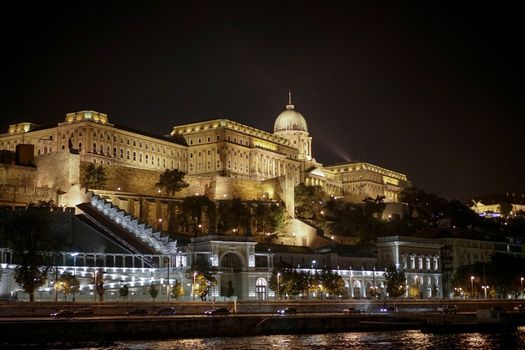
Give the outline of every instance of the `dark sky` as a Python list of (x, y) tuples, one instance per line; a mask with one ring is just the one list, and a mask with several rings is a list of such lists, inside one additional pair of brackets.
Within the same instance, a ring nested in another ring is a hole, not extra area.
[(411, 2), (245, 1), (241, 2), (165, 1), (79, 2), (72, 8), (46, 1), (37, 6), (20, 5), (0, 13), (2, 56), (0, 108), (1, 132), (7, 131), (8, 124), (23, 121), (45, 123), (62, 121), (68, 112), (89, 109), (107, 113), (112, 122), (160, 134), (168, 134), (174, 125), (223, 116), (271, 132), (276, 117), (284, 108), (291, 88), (296, 109), (306, 117), (313, 142), (314, 157), (325, 165), (349, 159), (365, 161), (406, 173), (415, 186), (445, 197), (465, 200), (474, 195), (511, 191), (524, 191), (525, 158), (523, 153), (525, 126), (524, 100), (524, 23), (519, 2), (503, 3), (417, 1)]

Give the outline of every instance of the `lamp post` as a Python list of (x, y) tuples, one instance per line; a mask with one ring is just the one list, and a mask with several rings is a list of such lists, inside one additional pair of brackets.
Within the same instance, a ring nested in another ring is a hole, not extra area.
[(170, 299), (170, 269), (171, 259), (171, 255), (169, 255), (168, 258), (167, 275), (167, 300), (169, 303)]
[(281, 272), (277, 273), (277, 289), (275, 298), (277, 301), (277, 299), (279, 295), (279, 291), (280, 277), (281, 273), (279, 273)]
[(195, 300), (195, 288), (196, 278), (197, 272), (194, 272), (193, 277), (192, 294), (192, 298), (194, 302)]
[[(76, 253), (71, 253), (71, 256), (73, 256), (74, 262), (74, 269), (73, 276), (76, 280), (76, 258), (79, 253), (75, 252)], [(73, 302), (75, 302), (75, 292), (73, 288)]]
[(474, 276), (472, 276), (470, 277), (471, 285), (471, 300), (474, 296), (474, 290), (473, 288)]
[(483, 290), (484, 288), (484, 294), (486, 300), (487, 298), (487, 289), (490, 287), (487, 285), (482, 286)]
[(523, 293), (523, 287), (524, 281), (524, 277), (522, 277), (520, 278), (521, 286), (521, 293)]

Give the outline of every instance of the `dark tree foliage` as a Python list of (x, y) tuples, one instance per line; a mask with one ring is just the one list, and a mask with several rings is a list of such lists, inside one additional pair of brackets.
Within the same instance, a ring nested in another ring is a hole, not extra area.
[(120, 286), (119, 293), (120, 297), (122, 297), (125, 301), (129, 293), (129, 289), (127, 285), (125, 283), (121, 288)]
[[(298, 271), (291, 267), (282, 266), (274, 269), (269, 281), (269, 288), (279, 293), (280, 299), (286, 296), (295, 297), (302, 295), (308, 298), (309, 292), (318, 292), (322, 291), (329, 294), (331, 298), (335, 298), (341, 295), (345, 294), (346, 289), (342, 277), (329, 269), (325, 269), (319, 274), (312, 274), (302, 271)], [(277, 280), (279, 280), (279, 288), (277, 288)], [(279, 278), (277, 277), (279, 273)]]
[(386, 286), (389, 297), (399, 297), (405, 295), (406, 289), (406, 278), (404, 273), (402, 270), (398, 270), (393, 266), (389, 266), (385, 274)]
[(205, 196), (193, 196), (184, 198), (179, 215), (185, 232), (189, 232), (191, 231), (200, 234), (202, 233), (198, 225), (202, 225), (204, 217), (207, 217), (210, 224), (210, 229), (214, 228), (216, 217), (216, 208), (215, 203)]
[(234, 198), (231, 200), (221, 200), (218, 209), (218, 222), (219, 232), (226, 232), (234, 230), (246, 230), (250, 224), (250, 211), (248, 207), (242, 203), (242, 201), (238, 198)]
[(176, 193), (189, 186), (189, 184), (184, 180), (185, 174), (184, 172), (177, 169), (167, 169), (159, 176), (159, 182), (155, 185), (165, 189), (167, 195), (172, 196)]
[(82, 185), (87, 188), (100, 189), (104, 187), (107, 181), (107, 176), (104, 168), (100, 165), (97, 167), (95, 164), (91, 163), (87, 167), (84, 176), (82, 180)]
[(30, 297), (30, 301), (34, 302), (34, 294), (37, 289), (44, 284), (51, 269), (53, 264), (52, 253), (56, 247), (56, 243), (50, 237), (49, 226), (49, 208), (30, 207), (20, 210), (10, 210), (3, 207), (0, 211), (0, 228), (3, 246), (13, 248), (14, 260), (17, 265), (14, 276), (16, 281)]
[(379, 195), (375, 197), (377, 198), (366, 197), (363, 201), (365, 204), (364, 211), (364, 215), (368, 217), (374, 217), (380, 219), (381, 219), (382, 215), (383, 212), (386, 207), (386, 204), (384, 202), (385, 196), (379, 196)]
[(154, 301), (156, 297), (157, 297), (159, 293), (159, 289), (158, 286), (152, 283), (151, 282), (149, 289), (149, 293), (153, 301)]
[(268, 233), (276, 233), (280, 232), (284, 230), (287, 224), (287, 214), (283, 206), (279, 206), (275, 204), (268, 205), (262, 204), (258, 204), (254, 212), (254, 217), (256, 229), (257, 232)]
[(307, 186), (303, 184), (299, 184), (299, 185), (295, 187), (295, 196), (294, 200), (295, 204), (295, 212), (298, 217), (309, 219), (314, 219), (320, 216), (319, 212), (323, 207), (326, 196), (320, 186)]
[[(475, 297), (485, 294), (481, 286), (488, 285), (490, 290), (494, 291), (502, 296), (506, 296), (509, 293), (518, 293), (521, 288), (520, 278), (525, 276), (525, 259), (508, 254), (496, 253), (491, 258), (490, 263), (478, 263), (471, 265), (462, 266), (456, 270), (452, 279), (453, 288), (460, 288), (467, 294), (472, 294), (472, 288)], [(474, 283), (471, 284), (471, 276), (474, 276)]]

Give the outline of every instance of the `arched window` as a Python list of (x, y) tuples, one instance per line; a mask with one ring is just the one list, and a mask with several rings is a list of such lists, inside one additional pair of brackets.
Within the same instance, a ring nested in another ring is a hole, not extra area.
[(263, 278), (258, 278), (256, 281), (256, 291), (257, 299), (260, 300), (266, 300), (267, 298), (267, 280)]

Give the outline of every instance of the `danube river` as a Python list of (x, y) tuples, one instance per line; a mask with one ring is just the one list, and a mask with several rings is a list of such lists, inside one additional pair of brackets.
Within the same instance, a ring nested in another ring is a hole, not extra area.
[(140, 350), (152, 349), (163, 350), (173, 349), (190, 350), (231, 349), (239, 350), (280, 349), (300, 350), (313, 349), (400, 349), (485, 349), (525, 349), (525, 327), (520, 327), (516, 332), (506, 333), (427, 334), (417, 330), (407, 331), (379, 332), (357, 332), (322, 334), (288, 335), (257, 336), (253, 337), (177, 339), (175, 340), (118, 342), (113, 345), (101, 347), (90, 347), (89, 349), (123, 350), (127, 349)]

